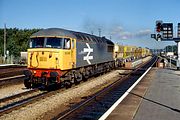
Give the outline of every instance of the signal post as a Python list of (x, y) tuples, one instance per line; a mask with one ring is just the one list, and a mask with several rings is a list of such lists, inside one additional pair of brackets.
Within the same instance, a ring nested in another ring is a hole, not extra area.
[(153, 38), (158, 41), (175, 41), (177, 44), (177, 63), (176, 61), (177, 70), (180, 70), (180, 23), (178, 23), (177, 37), (173, 37), (173, 23), (163, 23), (163, 21), (159, 20), (157, 21), (156, 22), (156, 32), (155, 34), (151, 34), (151, 38)]

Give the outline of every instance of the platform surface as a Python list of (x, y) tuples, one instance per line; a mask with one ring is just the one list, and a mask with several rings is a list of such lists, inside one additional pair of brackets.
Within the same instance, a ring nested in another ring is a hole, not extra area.
[(152, 78), (153, 79), (151, 84), (144, 97), (142, 100), (138, 110), (137, 111), (134, 117), (134, 120), (180, 120), (180, 71), (165, 69), (158, 69)]
[(130, 93), (112, 112), (106, 119), (107, 120), (180, 120), (180, 71), (172, 70), (171, 70), (167, 68), (163, 69), (164, 68), (152, 68), (148, 73), (140, 82)]

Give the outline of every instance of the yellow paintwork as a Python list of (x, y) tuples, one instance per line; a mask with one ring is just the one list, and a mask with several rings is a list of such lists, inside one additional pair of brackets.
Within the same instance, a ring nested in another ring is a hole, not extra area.
[[(46, 48), (38, 48), (28, 49), (28, 68), (32, 68), (47, 69), (57, 69), (66, 70), (71, 69), (76, 67), (76, 41), (74, 38), (74, 48), (68, 49), (64, 49)], [(72, 40), (70, 37), (71, 41), (71, 45), (72, 47)]]
[(131, 57), (133, 57), (135, 52), (136, 47), (134, 46), (124, 46), (124, 51), (123, 58), (126, 58), (124, 59)]
[[(114, 52), (114, 57), (115, 59), (120, 58), (126, 59), (134, 57), (134, 59), (147, 56), (148, 55), (150, 55), (150, 50), (146, 48), (139, 48), (135, 46), (124, 46), (116, 44), (115, 43)], [(122, 51), (122, 55), (121, 53)]]
[(140, 58), (141, 56), (141, 49), (143, 48), (136, 48), (135, 53), (135, 58)]
[(114, 47), (114, 59), (118, 59), (123, 58), (124, 48), (124, 46), (117, 44), (115, 44)]

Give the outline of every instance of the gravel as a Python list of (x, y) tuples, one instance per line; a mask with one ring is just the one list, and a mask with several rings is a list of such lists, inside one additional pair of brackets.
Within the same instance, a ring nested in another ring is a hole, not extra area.
[(25, 95), (12, 99), (5, 101), (4, 101), (0, 103), (0, 108), (8, 105), (13, 103), (18, 102), (25, 99), (35, 96), (36, 96), (43, 93), (43, 91), (38, 91), (40, 90), (36, 91), (35, 91)]
[(28, 91), (30, 89), (26, 89), (24, 86), (24, 84), (19, 84), (17, 85), (13, 85), (1, 88), (0, 91), (0, 99), (2, 99), (2, 98), (10, 96), (21, 93), (22, 92)]

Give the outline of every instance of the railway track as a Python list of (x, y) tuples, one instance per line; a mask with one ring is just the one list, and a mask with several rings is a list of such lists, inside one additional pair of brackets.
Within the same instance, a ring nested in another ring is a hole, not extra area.
[(24, 70), (28, 69), (27, 68), (26, 66), (19, 66), (15, 65), (13, 66), (0, 66), (0, 78), (10, 77), (20, 75), (22, 75)]
[(9, 85), (20, 84), (18, 83), (23, 83), (24, 75), (23, 76), (23, 71), (27, 69), (26, 66), (12, 65), (8, 66), (0, 66), (0, 87), (4, 87)]
[[(0, 107), (1, 110), (4, 106), (8, 106), (12, 103), (9, 101), (12, 101), (23, 96), (25, 96), (29, 94), (31, 94), (38, 91), (37, 89), (32, 89), (34, 90), (27, 91), (17, 94), (10, 96), (0, 99), (0, 104), (1, 102)], [(3, 105), (5, 104), (3, 103), (9, 103), (7, 104)]]
[(30, 104), (35, 101), (46, 96), (44, 95), (48, 93), (47, 91), (41, 92), (43, 91), (39, 91), (39, 89), (34, 89), (29, 91), (24, 92), (14, 95), (10, 96), (0, 99), (0, 116), (4, 114), (8, 113), (12, 111), (20, 108), (29, 104)]
[(8, 77), (2, 78), (0, 78), (0, 87), (9, 86), (7, 85), (12, 85), (16, 84), (23, 83), (24, 77), (26, 76), (22, 75), (17, 75), (15, 76)]
[(101, 91), (91, 96), (87, 97), (87, 99), (77, 104), (73, 105), (70, 109), (65, 111), (66, 112), (61, 113), (52, 119), (65, 120), (74, 120), (94, 119), (98, 119), (115, 103), (120, 97), (124, 95), (127, 91), (143, 74), (149, 68), (157, 61), (157, 57), (153, 57), (149, 63), (143, 65), (137, 69), (131, 72), (124, 77), (122, 79), (115, 82)]
[[(31, 104), (35, 102), (46, 98), (54, 95), (65, 90), (66, 90), (65, 86), (63, 89), (59, 89), (54, 91), (40, 91), (39, 89), (35, 89), (21, 93), (15, 95), (0, 99), (0, 116), (4, 116), (2, 115), (7, 114), (13, 111), (21, 108)], [(16, 100), (17, 99), (19, 100)]]

